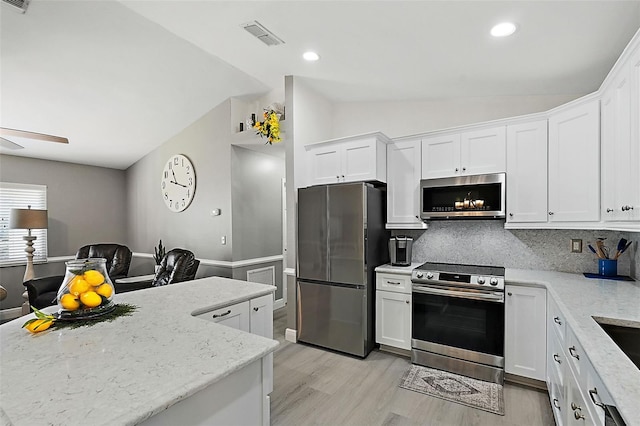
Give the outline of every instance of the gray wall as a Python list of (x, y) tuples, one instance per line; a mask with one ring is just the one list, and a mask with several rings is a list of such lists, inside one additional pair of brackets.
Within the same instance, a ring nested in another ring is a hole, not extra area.
[[(150, 254), (160, 238), (168, 249), (179, 247), (193, 251), (197, 258), (232, 261), (231, 188), (230, 102), (225, 101), (188, 127), (137, 162), (126, 171), (127, 227), (131, 250)], [(195, 195), (191, 204), (185, 211), (178, 213), (170, 211), (165, 205), (161, 197), (160, 184), (164, 164), (173, 154), (184, 154), (193, 162), (197, 180)], [(221, 209), (222, 215), (213, 217), (210, 212), (216, 208)], [(227, 245), (221, 245), (221, 236), (227, 236)]]
[(245, 148), (234, 146), (231, 153), (231, 173), (232, 211), (233, 219), (232, 224), (233, 244), (232, 257), (234, 261), (282, 254), (282, 180), (285, 175), (284, 159), (278, 157), (257, 152)]
[[(608, 246), (615, 247), (621, 237), (635, 241), (631, 248), (619, 258), (618, 271), (620, 275), (631, 275), (638, 278), (638, 233), (607, 231), (577, 230), (504, 230), (504, 221), (496, 220), (461, 220), (457, 221), (430, 221), (427, 231), (394, 232), (394, 234), (410, 234), (414, 239), (412, 260), (416, 262), (430, 261), (435, 262), (494, 265), (510, 268), (538, 270), (550, 270), (574, 273), (597, 272), (597, 260), (587, 247), (587, 243), (593, 243), (597, 237), (604, 237)], [(583, 253), (570, 253), (570, 240), (573, 238), (583, 239)]]
[[(126, 180), (124, 171), (99, 167), (5, 155), (0, 155), (0, 180), (6, 182), (47, 185), (48, 233), (48, 257), (75, 255), (80, 246), (97, 242), (114, 242), (127, 244), (126, 221)], [(8, 291), (8, 297), (0, 305), (0, 309), (20, 306), (22, 302), (24, 265), (19, 266), (0, 268), (0, 282)], [(35, 276), (43, 276), (65, 273), (64, 262), (50, 264), (35, 265)]]

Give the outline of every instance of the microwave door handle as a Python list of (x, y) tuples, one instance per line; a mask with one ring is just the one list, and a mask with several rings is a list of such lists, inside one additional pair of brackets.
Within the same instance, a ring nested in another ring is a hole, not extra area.
[(482, 293), (466, 291), (447, 290), (421, 286), (413, 286), (413, 292), (425, 294), (437, 295), (470, 299), (487, 301), (504, 302), (504, 294), (496, 292), (492, 293)]

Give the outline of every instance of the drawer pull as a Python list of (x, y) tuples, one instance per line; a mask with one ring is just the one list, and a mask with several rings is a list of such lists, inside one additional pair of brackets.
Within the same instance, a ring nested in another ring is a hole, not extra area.
[(259, 307), (254, 307), (253, 310), (257, 312), (259, 309)]
[(558, 399), (554, 398), (553, 401), (553, 405), (559, 410), (561, 410), (561, 408), (558, 402)]
[(410, 304), (410, 301), (408, 300), (405, 301), (406, 304)]
[(600, 401), (596, 401), (595, 396), (596, 394), (597, 396), (597, 388), (594, 387), (593, 389), (588, 391), (589, 394), (592, 401), (595, 405), (604, 409), (605, 408), (604, 404)]
[(572, 402), (571, 405), (572, 410), (581, 410), (582, 408), (576, 404), (574, 403), (576, 402)]
[(398, 282), (392, 281), (387, 280), (387, 284), (398, 285), (402, 284), (400, 283), (402, 282)]
[(554, 361), (555, 361), (559, 364), (561, 364), (561, 360), (558, 355), (559, 354), (554, 354), (553, 357)]
[(578, 410), (574, 410), (574, 418), (577, 420), (585, 419), (585, 416), (581, 414), (581, 413), (580, 409), (576, 409)]
[(553, 318), (554, 322), (555, 322), (559, 325), (562, 325), (562, 322), (559, 317), (557, 317), (557, 316)]
[(581, 358), (579, 356), (576, 352), (575, 354), (576, 350), (575, 346), (573, 346), (569, 348), (569, 351), (571, 355), (572, 356), (578, 360)]
[(231, 312), (231, 310), (228, 310), (227, 312), (220, 314), (215, 314), (214, 313), (213, 318), (215, 318), (223, 317), (230, 314)]

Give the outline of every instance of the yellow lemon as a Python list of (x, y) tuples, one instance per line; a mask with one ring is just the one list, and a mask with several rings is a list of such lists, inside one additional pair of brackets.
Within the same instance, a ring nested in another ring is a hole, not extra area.
[(105, 283), (96, 288), (96, 293), (105, 297), (108, 298), (113, 294), (113, 290), (111, 286), (109, 284)]
[(26, 329), (32, 333), (35, 333), (43, 331), (49, 328), (53, 323), (53, 321), (48, 319), (35, 319), (37, 320), (31, 322), (24, 326)]
[(69, 285), (69, 292), (73, 295), (77, 296), (89, 290), (89, 284), (86, 280), (79, 278), (81, 279), (74, 279)]
[(64, 309), (69, 310), (71, 311), (76, 310), (80, 307), (80, 302), (76, 296), (72, 294), (67, 293), (62, 296), (60, 300), (60, 304)]
[(102, 302), (102, 298), (94, 291), (88, 291), (86, 292), (81, 294), (80, 299), (82, 303), (83, 304), (88, 307), (91, 308), (99, 306)]
[(92, 286), (97, 286), (102, 284), (105, 282), (105, 278), (103, 274), (96, 270), (89, 270), (84, 273), (84, 280), (85, 280)]

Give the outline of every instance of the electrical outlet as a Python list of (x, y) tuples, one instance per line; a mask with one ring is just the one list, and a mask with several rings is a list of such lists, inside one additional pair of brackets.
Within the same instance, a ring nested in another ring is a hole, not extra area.
[(571, 252), (574, 253), (582, 253), (582, 239), (571, 239)]
[(226, 236), (222, 236), (221, 239), (221, 243), (222, 245), (226, 245)]

